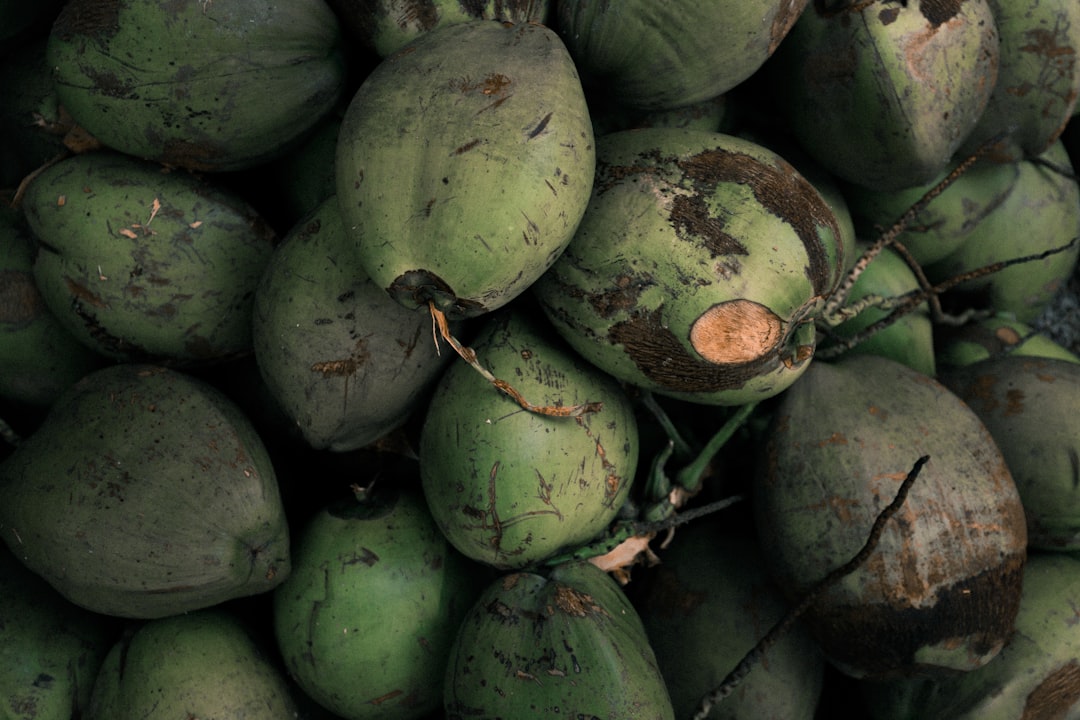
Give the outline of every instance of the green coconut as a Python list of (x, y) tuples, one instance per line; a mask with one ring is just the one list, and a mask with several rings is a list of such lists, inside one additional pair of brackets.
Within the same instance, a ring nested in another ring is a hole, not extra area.
[(431, 304), (452, 317), (470, 317), (494, 310), (522, 293), (548, 268), (570, 241), (587, 204), (594, 174), (595, 155), (591, 122), (577, 71), (560, 37), (542, 25), (478, 20), (435, 29), (382, 61), (362, 83), (343, 118), (336, 159), (337, 193), (346, 227), (353, 237), (360, 262), (373, 281), (409, 308)]
[(273, 589), (289, 575), (288, 529), (269, 455), (248, 420), (229, 399), (206, 384), (180, 372), (150, 365), (120, 364), (92, 372), (70, 388), (52, 406), (43, 423), (0, 466), (0, 536), (22, 562), (72, 602), (99, 613), (134, 618), (155, 618), (189, 611)]
[(467, 613), (454, 641), (444, 681), (444, 707), (446, 720), (473, 718), (601, 718), (605, 720), (665, 720), (674, 717), (670, 699), (639, 616), (619, 586), (605, 573), (587, 561), (560, 565), (546, 575), (524, 572), (508, 574), (490, 584)]
[(261, 164), (281, 153), (332, 109), (345, 88), (345, 67), (337, 18), (324, 0), (291, 0), (287, 4), (266, 0), (196, 1), (164, 4), (155, 0), (74, 0), (65, 4), (49, 35), (48, 60), (53, 70), (58, 98), (77, 123), (103, 143), (123, 153), (202, 171), (236, 170)]
[(146, 720), (199, 719), (290, 720), (299, 716), (288, 681), (272, 656), (238, 617), (221, 608), (210, 609), (151, 620), (137, 627), (112, 646), (97, 675), (85, 720)]
[(657, 128), (607, 134), (598, 141), (598, 168), (592, 199), (572, 243), (532, 289), (560, 334), (587, 360), (619, 380), (669, 396), (706, 404), (737, 405), (774, 396), (792, 384), (806, 369), (815, 349), (815, 317), (840, 280), (850, 249), (844, 247), (844, 226), (825, 197), (782, 156), (756, 143), (716, 132)]
[(614, 380), (577, 356), (559, 340), (533, 306), (512, 305), (487, 319), (471, 346), (497, 378), (503, 379), (530, 402), (540, 406), (588, 407), (593, 409), (573, 417), (556, 417), (526, 410), (463, 362), (455, 364), (441, 377), (432, 394), (420, 433), (419, 458), (423, 491), (438, 526), (457, 549), (470, 558), (501, 569), (517, 569), (579, 547), (601, 533), (612, 522), (629, 495), (638, 459), (638, 430), (630, 398)]
[(1080, 91), (1080, 4), (1070, 0), (989, 0), (1000, 41), (998, 78), (985, 110), (965, 144), (966, 149), (974, 149), (984, 142), (1000, 137), (994, 149), (995, 157), (1016, 161), (1043, 154), (1059, 138), (1076, 107)]
[(325, 507), (309, 521), (297, 539), (291, 576), (274, 593), (274, 634), (290, 674), (307, 694), (338, 716), (352, 720), (409, 720), (425, 717), (442, 706), (442, 681), (450, 650), (459, 625), (479, 593), (477, 568), (453, 550), (434, 522), (423, 498), (416, 492), (390, 490), (363, 501), (339, 500)]
[(813, 2), (801, 16), (777, 51), (772, 66), (778, 99), (800, 144), (826, 168), (848, 182), (883, 190), (902, 189), (930, 181), (944, 169), (978, 122), (994, 89), (998, 73), (999, 40), (988, 0), (909, 0), (905, 2)]
[(0, 206), (0, 339), (0, 397), (38, 407), (47, 407), (57, 399), (63, 391), (87, 373), (103, 364), (103, 358), (78, 341), (48, 308), (34, 281), (33, 265), (36, 246), (19, 213), (12, 209)]
[(123, 361), (157, 361), (183, 365), (212, 363), (250, 353), (253, 294), (277, 240), (274, 232), (255, 210), (237, 194), (182, 171), (170, 171), (158, 164), (107, 151), (72, 156), (48, 168), (31, 182), (22, 205), (31, 231), (41, 246), (34, 263), (34, 279), (47, 306), (75, 338), (104, 356)]
[(1073, 274), (1080, 252), (1080, 186), (1071, 175), (1073, 168), (1068, 154), (1060, 139), (1039, 157), (1020, 161), (1015, 182), (1003, 200), (953, 252), (924, 268), (928, 277), (935, 283), (990, 264), (1022, 257), (1046, 255), (961, 284), (955, 290), (969, 305), (988, 307), (995, 312), (1008, 312), (1021, 322), (1032, 322), (1042, 313)]
[(682, 107), (726, 93), (754, 74), (770, 58), (808, 4), (808, 0), (743, 0), (733, 3), (672, 0), (660, 3), (649, 0), (623, 0), (617, 3), (565, 0), (557, 4), (558, 29), (591, 88), (606, 94), (631, 107), (654, 110)]
[(30, 572), (4, 546), (0, 551), (0, 668), (0, 715), (7, 720), (69, 720), (80, 717), (88, 705), (97, 673), (119, 630), (111, 619), (82, 609), (63, 598), (43, 580)]
[(753, 490), (755, 528), (773, 578), (794, 602), (829, 574), (849, 561), (864, 545), (874, 522), (921, 456), (929, 456), (896, 516), (886, 524), (877, 547), (859, 568), (827, 588), (802, 619), (829, 661), (845, 674), (862, 679), (907, 675), (938, 676), (980, 668), (1000, 652), (1011, 633), (1018, 607), (1028, 534), (1021, 498), (1000, 450), (982, 421), (963, 401), (935, 380), (894, 360), (872, 355), (853, 355), (834, 362), (817, 362), (779, 399), (761, 454)]
[(252, 330), (255, 359), (268, 389), (311, 448), (347, 451), (369, 444), (401, 425), (426, 398), (429, 389), (454, 355), (440, 352), (433, 341), (430, 316), (396, 303), (359, 268), (334, 195), (298, 222), (275, 249), (255, 293)]
[(897, 680), (886, 683), (867, 683), (859, 687), (874, 720), (1009, 720), (1043, 718), (1074, 718), (1080, 710), (1080, 664), (1077, 653), (1080, 642), (1080, 623), (1075, 622), (1077, 609), (1080, 604), (1080, 559), (1070, 555), (1032, 553), (1025, 567), (1021, 600), (1014, 632), (1000, 654), (980, 669), (946, 678)]

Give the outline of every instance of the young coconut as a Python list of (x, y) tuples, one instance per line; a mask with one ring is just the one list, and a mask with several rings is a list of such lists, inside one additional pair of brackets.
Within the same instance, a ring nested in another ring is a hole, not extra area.
[(601, 570), (586, 562), (569, 562), (543, 574), (522, 571), (506, 575), (486, 587), (461, 624), (452, 647), (443, 686), (445, 717), (449, 720), (472, 718), (633, 718), (637, 720), (674, 720), (670, 698), (639, 616), (620, 587)]
[(815, 350), (815, 316), (838, 285), (845, 263), (842, 227), (831, 206), (812, 184), (776, 153), (750, 141), (709, 131), (657, 128), (613, 133), (599, 138), (597, 174), (591, 203), (570, 246), (533, 288), (545, 312), (568, 342), (589, 361), (618, 379), (661, 394), (709, 404), (739, 405), (773, 396), (791, 385), (804, 371)]
[(986, 427), (965, 403), (936, 381), (897, 362), (872, 355), (854, 355), (831, 363), (817, 362), (779, 400), (762, 454), (753, 500), (758, 535), (775, 581), (795, 600), (857, 552), (880, 509), (893, 495), (914, 457), (930, 456), (900, 511), (883, 532), (878, 547), (863, 565), (827, 589), (802, 617), (828, 659), (845, 674), (861, 678), (922, 674), (934, 676), (981, 667), (999, 652), (1010, 635), (1018, 607), (1027, 542), (1027, 527), (1019, 493), (1002, 455)]
[(255, 429), (234, 403), (216, 389), (188, 375), (157, 366), (121, 364), (94, 371), (72, 386), (54, 403), (43, 423), (0, 465), (0, 536), (17, 557), (70, 601), (99, 613), (132, 618), (155, 618), (194, 610), (272, 589), (289, 575), (289, 535), (273, 465)]
[(580, 80), (564, 44), (552, 30), (538, 24), (514, 24), (480, 20), (442, 27), (423, 36), (382, 61), (364, 81), (350, 103), (343, 120), (336, 158), (338, 200), (360, 263), (374, 281), (407, 307), (428, 309), (429, 303), (452, 319), (476, 316), (494, 310), (521, 293), (557, 258), (571, 238), (588, 201), (595, 163), (592, 129)]
[(437, 524), (462, 554), (500, 569), (520, 568), (576, 548), (600, 534), (613, 521), (629, 494), (638, 458), (638, 430), (631, 401), (623, 389), (612, 379), (574, 354), (547, 325), (542, 315), (518, 302), (486, 318), (474, 344), (500, 376), (511, 378), (519, 389), (553, 406), (577, 405), (593, 410), (576, 417), (560, 418), (526, 411), (502, 394), (491, 391), (482, 377), (463, 364), (454, 365), (438, 380), (420, 433), (419, 460), (423, 490)]

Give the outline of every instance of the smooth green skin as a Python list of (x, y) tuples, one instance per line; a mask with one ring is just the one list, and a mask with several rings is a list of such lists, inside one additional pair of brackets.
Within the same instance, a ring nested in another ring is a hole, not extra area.
[(0, 668), (0, 716), (7, 720), (70, 720), (86, 709), (97, 672), (115, 638), (116, 627), (108, 618), (88, 612), (72, 604), (27, 569), (5, 548), (0, 548)]
[(965, 148), (972, 149), (1003, 132), (1009, 136), (994, 149), (996, 155), (1017, 160), (1042, 154), (1058, 139), (1076, 108), (1080, 90), (1080, 4), (1070, 0), (989, 0), (1000, 39), (1000, 55), (998, 80), (978, 123), (965, 144)]
[[(29, 225), (42, 247), (34, 264), (34, 277), (47, 306), (76, 338), (102, 355), (119, 360), (167, 359), (179, 363), (205, 363), (241, 355), (251, 350), (251, 322), (254, 290), (277, 240), (271, 228), (239, 197), (184, 172), (164, 172), (159, 165), (106, 151), (73, 156), (50, 167), (30, 184), (22, 205)], [(161, 206), (151, 221), (155, 199)]]
[[(1034, 254), (1060, 247), (1080, 236), (1080, 186), (1077, 181), (1030, 161), (1019, 162), (1019, 173), (1008, 197), (980, 222), (978, 229), (950, 255), (924, 269), (932, 282), (940, 282), (955, 275), (993, 263)], [(1070, 278), (1080, 256), (1080, 242), (1073, 247), (1040, 260), (1023, 263), (960, 285), (956, 290), (979, 293), (983, 303), (997, 312), (1009, 312), (1021, 322), (1034, 322)], [(1068, 173), (1073, 171), (1070, 158), (1060, 140), (1039, 158)]]
[(115, 0), (102, 11), (99, 0), (76, 0), (65, 5), (49, 36), (48, 61), (55, 71), (56, 94), (77, 123), (109, 147), (128, 154), (201, 171), (237, 170), (261, 164), (277, 155), (333, 108), (345, 88), (345, 71), (338, 20), (324, 0), (200, 2), (162, 3), (155, 0)]
[(344, 219), (356, 243), (358, 258), (369, 275), (407, 307), (425, 306), (430, 299), (450, 316), (467, 317), (497, 309), (521, 293), (550, 266), (569, 242), (587, 204), (593, 180), (595, 159), (591, 122), (576, 69), (559, 37), (541, 24), (506, 25), (495, 21), (472, 21), (432, 31), (378, 65), (357, 90), (343, 118), (336, 161), (338, 195)]
[(829, 589), (802, 618), (832, 664), (853, 677), (882, 677), (894, 672), (938, 675), (980, 667), (999, 652), (1010, 631), (1017, 607), (1027, 537), (1024, 513), (1017, 487), (995, 442), (976, 414), (941, 384), (893, 360), (871, 355), (855, 355), (833, 362), (816, 362), (780, 399), (761, 456), (753, 490), (753, 504), (757, 535), (773, 579), (791, 598), (798, 598), (829, 572), (850, 560), (864, 545), (875, 518), (894, 497), (901, 483), (920, 456), (929, 455), (899, 512), (886, 526), (877, 549), (868, 561)]
[[(820, 192), (779, 155), (754, 142), (719, 133), (656, 127), (604, 135), (598, 143), (598, 172), (592, 200), (571, 245), (532, 289), (557, 330), (586, 359), (619, 380), (666, 395), (704, 404), (739, 405), (773, 396), (784, 390), (804, 372), (814, 349), (814, 317), (839, 280), (845, 258), (842, 223)], [(777, 331), (772, 341), (760, 339), (755, 327), (727, 323), (728, 334), (746, 340), (743, 359), (715, 363), (699, 353), (690, 340), (694, 322), (717, 306), (744, 299), (765, 307), (776, 316)]]
[(1051, 358), (1080, 364), (1080, 357), (1045, 335), (1037, 332), (1033, 327), (1015, 320), (1012, 316), (1003, 315), (977, 320), (962, 327), (938, 345), (936, 354), (937, 365), (943, 369), (965, 366), (1007, 353), (1024, 357)]
[(465, 363), (457, 362), (443, 375), (432, 394), (422, 428), (418, 453), (423, 490), (435, 521), (453, 545), (467, 557), (501, 569), (520, 568), (577, 547), (596, 537), (612, 522), (628, 496), (638, 460), (638, 430), (630, 398), (616, 382), (568, 350), (546, 326), (542, 316), (512, 306), (487, 320), (471, 345), (483, 365), (534, 404), (571, 406), (601, 401), (603, 408), (576, 418), (552, 417), (524, 410)]
[(1024, 574), (1023, 591), (1015, 632), (998, 657), (976, 670), (934, 682), (923, 680), (904, 680), (863, 686), (862, 690), (873, 720), (1015, 720), (1019, 718), (1074, 718), (1080, 706), (1080, 687), (1077, 683), (1078, 670), (1077, 648), (1080, 643), (1080, 625), (1076, 621), (1076, 609), (1080, 604), (1080, 559), (1070, 555), (1033, 553), (1028, 559)]
[(989, 430), (1003, 454), (1018, 488), (1027, 518), (1030, 548), (1074, 551), (1080, 549), (1080, 489), (1076, 487), (1077, 459), (1080, 447), (1072, 424), (1080, 398), (1080, 365), (1065, 360), (1027, 357), (1012, 354), (953, 369), (942, 374), (941, 380), (972, 408)]
[[(677, 718), (692, 718), (703, 696), (715, 689), (774, 624), (780, 621), (788, 609), (779, 590), (768, 579), (760, 550), (753, 539), (721, 534), (718, 524), (705, 521), (679, 529), (670, 547), (658, 552), (662, 563), (646, 579), (647, 586), (637, 607), (666, 683)], [(813, 720), (823, 684), (824, 663), (811, 638), (798, 626), (769, 651), (729, 696), (716, 705), (707, 717), (711, 720)]]
[(35, 246), (17, 211), (5, 207), (0, 209), (0, 397), (39, 407), (46, 407), (53, 403), (65, 389), (102, 363), (101, 357), (76, 340), (47, 307), (34, 281), (32, 270)]
[[(936, 375), (936, 364), (932, 322), (925, 302), (915, 310), (846, 351), (847, 354), (875, 354), (893, 359), (929, 376)], [(866, 268), (852, 287), (847, 306), (868, 297), (890, 298), (920, 289), (918, 280), (909, 266), (893, 249), (885, 248)], [(832, 329), (841, 338), (849, 338), (890, 314), (889, 310), (871, 307), (862, 311), (856, 316)]]
[[(941, 172), (973, 129), (986, 106), (997, 77), (998, 38), (988, 0), (965, 0), (959, 3), (932, 3), (927, 0), (910, 0), (906, 3), (872, 3), (861, 10), (822, 16), (814, 3), (802, 14), (776, 54), (774, 82), (791, 127), (805, 149), (827, 169), (849, 182), (880, 190), (897, 190), (928, 182)], [(955, 8), (955, 13), (936, 26), (922, 11), (943, 13)]]
[(661, 4), (650, 0), (622, 0), (618, 2), (595, 2), (591, 0), (566, 0), (557, 4), (557, 26), (588, 83), (631, 107), (656, 110), (675, 108), (721, 95), (746, 80), (766, 62), (808, 5), (808, 0), (743, 0), (737, 3), (699, 2), (695, 0), (670, 0)]
[(547, 576), (525, 572), (509, 574), (489, 585), (463, 621), (454, 642), (444, 682), (444, 706), (448, 720), (476, 717), (528, 719), (549, 717), (652, 720), (675, 718), (670, 699), (639, 617), (619, 586), (607, 574), (585, 561), (560, 565)]
[[(981, 235), (983, 219), (990, 218), (1012, 193), (1020, 172), (1020, 165), (1013, 163), (979, 162), (955, 179), (944, 193), (938, 196), (914, 218), (897, 238), (920, 264), (929, 265), (948, 256), (971, 238)], [(951, 162), (949, 167), (929, 182), (900, 190), (881, 190), (852, 185), (844, 186), (843, 191), (860, 236), (868, 239), (875, 238), (899, 220), (908, 210), (957, 167)]]
[(291, 697), (288, 681), (267, 653), (259, 647), (241, 621), (220, 608), (201, 611), (148, 621), (112, 647), (99, 672), (85, 720), (176, 720), (182, 718), (264, 720), (292, 720), (297, 717), (297, 709)]
[(479, 20), (495, 20), (516, 23), (546, 23), (550, 9), (555, 4), (550, 0), (487, 0), (483, 2), (456, 0), (368, 0), (361, 2), (346, 0), (328, 0), (340, 13), (344, 27), (380, 57), (387, 57), (422, 35), (442, 27)]
[(275, 249), (256, 291), (252, 330), (256, 361), (267, 387), (311, 447), (345, 452), (367, 445), (400, 425), (426, 397), (426, 392), (453, 357), (453, 352), (439, 352), (432, 337), (431, 317), (425, 312), (405, 308), (391, 298), (359, 268), (339, 213), (337, 197), (329, 197), (312, 213), (302, 219)]
[(133, 618), (154, 618), (189, 611), (272, 589), (289, 575), (288, 531), (270, 458), (250, 423), (223, 394), (187, 375), (155, 366), (122, 364), (95, 371), (76, 383), (52, 407), (44, 422), (0, 466), (0, 536), (20, 559), (72, 602), (100, 613)]
[(436, 526), (421, 495), (405, 492), (386, 501), (342, 501), (321, 510), (307, 525), (294, 548), (292, 576), (274, 592), (274, 633), (290, 674), (308, 695), (337, 715), (350, 720), (405, 720), (423, 717), (441, 707), (443, 677), (451, 645), (461, 621), (478, 594), (476, 567), (454, 551)]

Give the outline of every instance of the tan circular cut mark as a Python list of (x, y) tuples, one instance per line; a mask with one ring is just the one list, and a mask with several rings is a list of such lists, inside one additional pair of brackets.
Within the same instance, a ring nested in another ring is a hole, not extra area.
[(748, 362), (758, 359), (773, 349), (780, 340), (783, 332), (783, 320), (764, 305), (748, 300), (740, 299), (714, 305), (696, 319), (690, 331), (690, 341), (695, 350), (706, 360), (715, 364), (731, 364)]

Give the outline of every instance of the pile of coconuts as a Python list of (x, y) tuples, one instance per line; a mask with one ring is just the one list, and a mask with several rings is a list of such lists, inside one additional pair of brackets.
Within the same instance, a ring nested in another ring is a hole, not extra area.
[(0, 718), (20, 720), (549, 718), (1070, 718), (1080, 715), (1080, 427), (1080, 341), (1059, 331), (1080, 321), (1053, 315), (1080, 258), (1080, 5), (1074, 0), (497, 0), (56, 0), (0, 3)]

